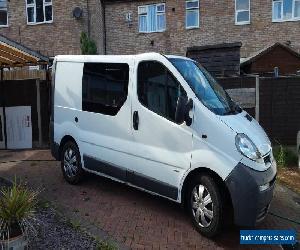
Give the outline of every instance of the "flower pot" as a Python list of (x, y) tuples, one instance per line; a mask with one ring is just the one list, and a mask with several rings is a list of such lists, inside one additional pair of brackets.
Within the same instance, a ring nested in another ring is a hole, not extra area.
[(22, 250), (27, 249), (27, 242), (26, 238), (22, 233), (21, 235), (11, 238), (7, 240), (0, 240), (0, 249), (3, 250)]

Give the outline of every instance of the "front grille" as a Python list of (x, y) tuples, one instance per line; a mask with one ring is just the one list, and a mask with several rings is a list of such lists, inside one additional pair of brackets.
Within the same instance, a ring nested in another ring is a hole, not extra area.
[(271, 164), (271, 153), (268, 154), (263, 158), (266, 165), (269, 164)]

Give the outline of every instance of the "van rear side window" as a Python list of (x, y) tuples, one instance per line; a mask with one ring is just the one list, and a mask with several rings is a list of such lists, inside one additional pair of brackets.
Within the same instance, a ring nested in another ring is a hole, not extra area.
[(84, 65), (82, 81), (82, 110), (85, 111), (99, 113), (112, 116), (116, 115), (126, 101), (128, 92), (129, 70), (129, 65), (124, 63), (85, 63)]

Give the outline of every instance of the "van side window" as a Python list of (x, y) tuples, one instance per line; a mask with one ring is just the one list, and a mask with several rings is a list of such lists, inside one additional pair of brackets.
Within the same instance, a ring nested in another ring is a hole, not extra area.
[(124, 63), (85, 63), (84, 65), (82, 83), (82, 110), (92, 112), (99, 113), (112, 116), (116, 115), (122, 106), (125, 102), (127, 98), (128, 89), (129, 73), (129, 65)]
[(152, 61), (146, 61), (140, 63), (138, 67), (138, 81), (137, 86), (138, 98), (141, 103), (150, 110), (174, 122), (175, 122), (175, 116), (178, 98), (181, 96), (186, 96), (186, 93), (174, 76), (169, 72), (165, 66), (158, 62)]

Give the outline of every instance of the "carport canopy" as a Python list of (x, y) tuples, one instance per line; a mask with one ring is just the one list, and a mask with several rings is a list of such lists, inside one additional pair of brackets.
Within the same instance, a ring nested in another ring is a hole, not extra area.
[(0, 69), (6, 68), (19, 67), (27, 66), (46, 65), (49, 63), (49, 58), (20, 44), (5, 37), (1, 35), (0, 36)]

